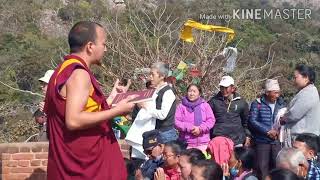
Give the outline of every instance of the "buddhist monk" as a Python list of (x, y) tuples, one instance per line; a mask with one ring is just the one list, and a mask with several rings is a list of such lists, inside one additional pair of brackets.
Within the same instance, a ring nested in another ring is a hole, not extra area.
[[(118, 103), (116, 107), (110, 108), (107, 103), (107, 99), (102, 92), (96, 79), (90, 70), (90, 67), (95, 64), (100, 65), (106, 49), (106, 34), (104, 29), (100, 24), (87, 21), (83, 21), (75, 24), (70, 31), (68, 37), (68, 41), (70, 48), (70, 54), (64, 57), (64, 61), (57, 67), (49, 82), (45, 103), (44, 110), (47, 116), (49, 143), (49, 151), (47, 175), (47, 180), (124, 180), (127, 178), (126, 169), (119, 146), (112, 129), (110, 120), (119, 115), (125, 114), (131, 111), (135, 104), (128, 102), (136, 97), (130, 97)], [(114, 97), (118, 91), (126, 92), (128, 87), (120, 86), (117, 80), (109, 97)]]

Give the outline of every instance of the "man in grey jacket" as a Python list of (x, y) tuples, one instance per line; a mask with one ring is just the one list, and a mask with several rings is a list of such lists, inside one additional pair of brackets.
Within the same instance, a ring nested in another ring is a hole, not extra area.
[(290, 129), (291, 136), (293, 141), (298, 134), (303, 133), (312, 133), (320, 136), (320, 105), (319, 94), (317, 89), (314, 84), (315, 82), (315, 74), (314, 70), (310, 67), (302, 64), (303, 65), (299, 65), (295, 68), (294, 77), (294, 81), (296, 86), (299, 91), (291, 101), (288, 108), (287, 112), (281, 120), (282, 123), (286, 124), (286, 127)]

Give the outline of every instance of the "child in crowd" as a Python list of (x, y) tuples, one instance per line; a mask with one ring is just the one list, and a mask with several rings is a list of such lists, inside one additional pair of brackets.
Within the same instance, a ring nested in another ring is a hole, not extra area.
[(192, 165), (191, 178), (189, 179), (194, 180), (222, 180), (223, 178), (223, 172), (221, 167), (215, 162), (211, 160), (201, 160), (197, 161)]
[(190, 178), (191, 173), (192, 165), (193, 164), (198, 161), (201, 160), (205, 160), (206, 158), (204, 154), (203, 154), (201, 150), (195, 148), (191, 148), (184, 151), (180, 154), (179, 161), (179, 165), (181, 172), (181, 179), (184, 180), (189, 180)]
[(142, 163), (141, 161), (137, 161), (126, 159), (128, 158), (124, 158), (125, 164), (126, 164), (127, 172), (128, 175), (127, 180), (143, 180), (143, 178), (140, 167)]
[(232, 154), (234, 148), (234, 144), (232, 140), (226, 137), (221, 136), (217, 136), (210, 141), (207, 148), (207, 154), (209, 154), (207, 158), (209, 157), (221, 166), (223, 164), (228, 163)]
[(238, 180), (258, 180), (256, 176), (253, 174), (253, 170), (255, 161), (255, 154), (253, 150), (249, 148), (243, 147), (236, 147), (233, 152), (229, 161), (228, 164), (223, 164), (222, 167), (224, 173), (225, 179)]

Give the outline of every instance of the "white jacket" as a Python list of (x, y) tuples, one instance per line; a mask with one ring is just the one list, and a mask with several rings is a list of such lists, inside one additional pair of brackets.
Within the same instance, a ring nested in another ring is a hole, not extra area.
[[(131, 146), (132, 146), (132, 157), (143, 159), (147, 158), (145, 154), (143, 152), (142, 142), (143, 142), (142, 134), (147, 131), (150, 131), (155, 129), (156, 121), (156, 119), (149, 116), (146, 109), (142, 108), (138, 113), (135, 120), (134, 121), (129, 130), (125, 139), (127, 143)], [(147, 108), (155, 108), (155, 101), (147, 101), (146, 104)]]

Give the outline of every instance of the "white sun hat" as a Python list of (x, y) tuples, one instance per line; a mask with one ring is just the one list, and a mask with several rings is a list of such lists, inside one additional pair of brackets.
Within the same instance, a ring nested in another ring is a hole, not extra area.
[(47, 83), (49, 83), (49, 81), (54, 72), (54, 70), (50, 70), (46, 71), (45, 75), (39, 79), (39, 81)]
[(234, 79), (230, 76), (223, 76), (219, 84), (219, 86), (228, 87), (232, 85), (234, 85)]

